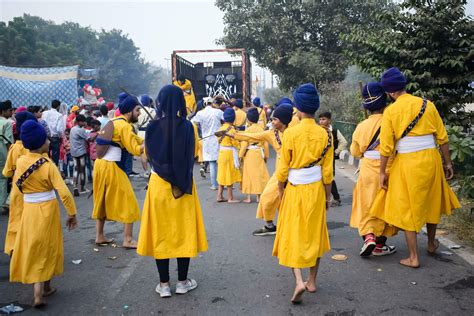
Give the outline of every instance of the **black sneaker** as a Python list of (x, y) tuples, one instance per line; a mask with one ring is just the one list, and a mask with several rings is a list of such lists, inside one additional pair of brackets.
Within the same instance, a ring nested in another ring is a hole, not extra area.
[(80, 196), (79, 190), (76, 188), (74, 188), (73, 193), (75, 197), (76, 195), (76, 197)]
[(254, 236), (260, 236), (275, 235), (276, 233), (276, 226), (270, 227), (264, 226), (263, 228), (255, 230), (253, 233)]
[(206, 178), (206, 172), (204, 168), (200, 168), (200, 173), (201, 177)]

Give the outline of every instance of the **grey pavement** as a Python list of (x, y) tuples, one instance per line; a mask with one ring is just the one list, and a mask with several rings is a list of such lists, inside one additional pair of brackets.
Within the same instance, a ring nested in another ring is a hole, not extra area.
[[(48, 307), (38, 311), (31, 308), (32, 286), (8, 283), (8, 256), (0, 254), (0, 307), (15, 302), (28, 309), (22, 314), (53, 315), (149, 315), (162, 314), (185, 315), (307, 315), (474, 315), (474, 278), (473, 267), (453, 252), (450, 256), (440, 255), (433, 258), (426, 255), (426, 237), (420, 234), (419, 243), (422, 267), (416, 270), (400, 266), (397, 262), (407, 254), (402, 233), (388, 241), (400, 250), (392, 256), (363, 259), (358, 256), (361, 240), (356, 230), (348, 227), (353, 182), (348, 175), (350, 166), (336, 170), (336, 178), (343, 200), (343, 206), (328, 210), (328, 223), (332, 250), (322, 258), (318, 278), (318, 290), (316, 294), (305, 293), (303, 305), (294, 306), (289, 301), (294, 288), (293, 277), (289, 269), (278, 265), (277, 259), (271, 256), (274, 236), (254, 237), (250, 233), (264, 224), (255, 218), (256, 205), (215, 203), (215, 191), (209, 190), (209, 180), (199, 177), (197, 165), (194, 171), (209, 243), (209, 251), (192, 260), (189, 277), (196, 279), (199, 285), (197, 289), (185, 295), (162, 299), (153, 291), (159, 280), (157, 270), (153, 259), (119, 247), (98, 247), (94, 246), (95, 222), (90, 219), (92, 201), (83, 196), (77, 197), (79, 228), (71, 233), (64, 230), (65, 273), (52, 281), (59, 291), (48, 299)], [(122, 225), (115, 223), (106, 223), (107, 235), (116, 239), (118, 246), (122, 240)], [(132, 179), (140, 206), (145, 196), (146, 179)], [(0, 216), (1, 241), (2, 247), (8, 216)], [(177, 279), (176, 264), (172, 259), (171, 280), (173, 289)], [(348, 261), (335, 261), (330, 258), (335, 254), (346, 254)], [(76, 265), (71, 262), (75, 259), (82, 259), (82, 264)], [(267, 165), (273, 172), (274, 161), (270, 160)], [(135, 237), (139, 227), (138, 223), (135, 227)], [(441, 246), (440, 251), (449, 250)]]

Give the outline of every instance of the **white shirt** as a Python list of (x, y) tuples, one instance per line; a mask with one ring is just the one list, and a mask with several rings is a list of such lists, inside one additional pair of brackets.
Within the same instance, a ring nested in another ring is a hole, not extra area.
[(51, 110), (44, 111), (42, 114), (42, 118), (47, 124), (49, 128), (51, 133), (51, 137), (62, 137), (63, 134), (65, 129), (63, 115), (60, 113), (55, 109), (49, 109)]
[(203, 161), (217, 161), (219, 152), (219, 145), (217, 137), (213, 136), (206, 138), (207, 136), (212, 135), (220, 129), (221, 125), (221, 120), (223, 120), (223, 113), (220, 109), (216, 109), (209, 105), (202, 110), (197, 113), (191, 120), (193, 123), (197, 123), (200, 125), (202, 133), (203, 141), (202, 147), (203, 151)]

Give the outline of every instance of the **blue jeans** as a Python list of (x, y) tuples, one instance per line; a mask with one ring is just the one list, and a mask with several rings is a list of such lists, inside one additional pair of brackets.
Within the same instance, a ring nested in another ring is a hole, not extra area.
[(129, 177), (132, 174), (133, 170), (133, 156), (130, 154), (128, 154), (125, 161), (125, 167), (126, 173)]
[(74, 170), (73, 159), (70, 153), (68, 153), (67, 155), (66, 153), (65, 159), (66, 160), (62, 161), (62, 172), (63, 172), (65, 177), (68, 178), (72, 178)]
[(211, 184), (212, 186), (217, 188), (218, 185), (217, 180), (217, 162), (215, 161), (209, 161), (210, 169)]

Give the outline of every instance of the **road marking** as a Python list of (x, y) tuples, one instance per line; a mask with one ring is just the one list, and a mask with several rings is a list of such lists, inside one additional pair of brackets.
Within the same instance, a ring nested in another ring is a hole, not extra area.
[(143, 260), (144, 257), (137, 255), (137, 257), (133, 258), (126, 267), (125, 267), (117, 278), (111, 286), (107, 296), (108, 299), (113, 300), (120, 292), (125, 284), (138, 267), (139, 263)]

